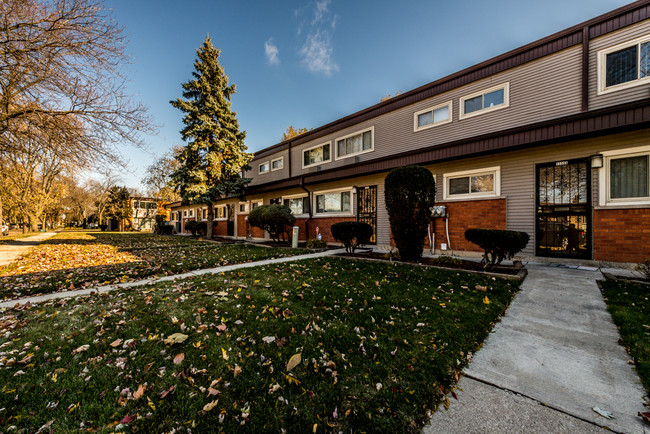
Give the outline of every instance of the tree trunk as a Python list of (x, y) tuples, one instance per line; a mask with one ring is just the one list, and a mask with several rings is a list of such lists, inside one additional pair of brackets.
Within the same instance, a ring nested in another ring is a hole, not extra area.
[(213, 233), (214, 212), (214, 208), (212, 204), (210, 204), (212, 203), (208, 204), (208, 209), (206, 229), (206, 234), (205, 239), (209, 239), (208, 240), (212, 239)]

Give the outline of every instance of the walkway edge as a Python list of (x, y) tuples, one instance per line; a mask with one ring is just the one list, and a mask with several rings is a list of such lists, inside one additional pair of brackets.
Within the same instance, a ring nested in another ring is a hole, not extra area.
[(209, 274), (214, 274), (232, 271), (237, 269), (252, 268), (260, 266), (331, 256), (345, 252), (345, 249), (327, 250), (327, 251), (260, 261), (235, 264), (212, 268), (195, 270), (185, 273), (154, 278), (143, 279), (138, 281), (107, 285), (76, 290), (52, 293), (32, 296), (0, 302), (0, 309), (12, 308), (29, 303), (39, 303), (45, 301), (83, 296), (94, 294), (101, 294), (121, 289), (154, 284), (160, 282), (171, 281)]

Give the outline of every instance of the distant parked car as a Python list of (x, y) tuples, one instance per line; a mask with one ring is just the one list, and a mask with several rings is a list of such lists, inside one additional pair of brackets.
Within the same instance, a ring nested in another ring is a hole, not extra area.
[(7, 224), (2, 223), (1, 226), (0, 225), (2, 235), (4, 236), (8, 235), (9, 228)]

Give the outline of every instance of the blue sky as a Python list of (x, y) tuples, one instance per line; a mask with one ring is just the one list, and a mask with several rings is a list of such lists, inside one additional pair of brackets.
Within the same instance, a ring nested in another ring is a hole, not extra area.
[(231, 81), (237, 85), (237, 92), (231, 99), (242, 129), (247, 132), (246, 143), (251, 153), (277, 143), (287, 126), (317, 127), (377, 103), (384, 96), (409, 90), (624, 5), (629, 1), (605, 0), (558, 0), (426, 1), (346, 0), (291, 1), (163, 0), (105, 0), (119, 24), (124, 26), (130, 40), (128, 50), (133, 62), (125, 67), (130, 93), (149, 107), (149, 113), (160, 127), (158, 135), (145, 137), (146, 151), (122, 146), (123, 157), (130, 161), (129, 169), (121, 171), (122, 182), (137, 189), (148, 164), (175, 144), (181, 144), (182, 115), (168, 103), (181, 95), (181, 83), (190, 80), (197, 49), (209, 33), (215, 46), (222, 50), (220, 61)]

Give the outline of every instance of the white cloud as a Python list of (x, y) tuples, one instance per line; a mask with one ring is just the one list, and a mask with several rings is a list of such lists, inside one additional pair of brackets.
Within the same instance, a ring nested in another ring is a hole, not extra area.
[(333, 61), (332, 56), (333, 48), (331, 44), (330, 36), (327, 32), (317, 31), (308, 35), (305, 43), (299, 52), (302, 57), (302, 61), (310, 72), (321, 72), (328, 76), (339, 70), (339, 66)]
[(270, 65), (279, 65), (280, 63), (279, 54), (279, 50), (277, 46), (273, 42), (273, 38), (269, 38), (264, 44), (265, 54)]
[(298, 29), (298, 36), (304, 35), (304, 39), (299, 50), (302, 62), (310, 72), (321, 73), (330, 76), (339, 70), (339, 66), (335, 62), (333, 58), (333, 53), (332, 34), (336, 27), (338, 16), (330, 13), (329, 8), (330, 0), (318, 0), (315, 4), (311, 25), (307, 31), (303, 32), (302, 22)]

